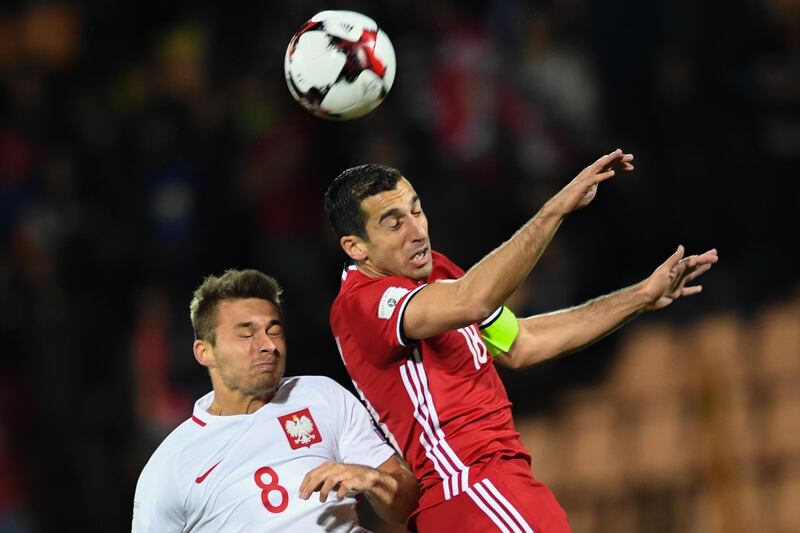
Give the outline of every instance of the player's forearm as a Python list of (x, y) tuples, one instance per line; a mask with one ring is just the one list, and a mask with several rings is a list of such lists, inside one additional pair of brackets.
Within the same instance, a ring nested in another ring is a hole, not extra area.
[(503, 363), (514, 368), (524, 368), (555, 357), (580, 350), (602, 338), (617, 329), (643, 312), (650, 301), (640, 283), (597, 298), (575, 307), (551, 313), (534, 316), (520, 320), (520, 335), (518, 341), (514, 346)]
[(552, 239), (563, 220), (564, 215), (558, 212), (548, 203), (530, 220), (507, 241), (493, 251), (472, 267), (458, 283), (458, 290), (472, 301), (477, 314), (473, 321), (481, 321), (503, 304), (527, 277)]
[(365, 492), (368, 500), (377, 514), (384, 520), (391, 523), (403, 524), (417, 505), (419, 497), (419, 486), (412, 473), (405, 470), (390, 473), (378, 471), (379, 475), (371, 489)]

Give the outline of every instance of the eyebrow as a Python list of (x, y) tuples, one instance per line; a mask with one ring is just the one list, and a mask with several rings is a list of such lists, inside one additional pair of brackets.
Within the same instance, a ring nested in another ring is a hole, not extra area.
[[(387, 218), (394, 216), (401, 216), (401, 211), (397, 208), (392, 208), (381, 215), (377, 223), (380, 224)], [(410, 204), (413, 207), (419, 200), (419, 195), (415, 194), (411, 199)]]
[[(241, 322), (234, 325), (234, 329), (244, 328), (247, 329), (253, 329), (257, 326), (251, 321), (247, 321), (245, 322)], [(267, 324), (267, 328), (277, 324), (277, 325), (281, 325), (283, 323), (278, 319), (273, 319)]]

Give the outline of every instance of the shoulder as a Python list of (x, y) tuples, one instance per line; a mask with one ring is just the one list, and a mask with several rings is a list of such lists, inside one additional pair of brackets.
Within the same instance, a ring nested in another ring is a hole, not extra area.
[(336, 301), (354, 301), (363, 298), (381, 294), (388, 288), (396, 287), (411, 290), (417, 287), (417, 283), (411, 279), (395, 276), (383, 276), (374, 278), (367, 276), (356, 269), (351, 269), (346, 271), (346, 278), (343, 283), (342, 287)]
[(172, 431), (160, 444), (152, 454), (145, 468), (160, 467), (166, 465), (173, 465), (175, 458), (182, 456), (185, 449), (189, 447), (200, 427), (189, 418)]
[(201, 427), (189, 417), (171, 432), (161, 443), (154, 453), (154, 455), (165, 456), (177, 455), (181, 453), (182, 448), (186, 446)]
[(190, 452), (190, 446), (202, 441), (201, 434), (202, 427), (190, 418), (172, 431), (156, 449), (142, 470), (137, 481), (134, 496), (132, 531), (179, 531), (185, 523), (187, 498), (196, 472), (189, 468), (190, 463), (196, 464), (197, 455)]
[(331, 309), (331, 319), (345, 319), (349, 323), (358, 318), (386, 318), (391, 316), (394, 307), (405, 295), (420, 287), (418, 283), (406, 278), (391, 276), (372, 278), (357, 273), (362, 278), (347, 287), (343, 287), (336, 299)]
[(281, 386), (281, 390), (286, 389), (286, 393), (288, 397), (309, 396), (318, 398), (324, 402), (333, 395), (349, 394), (349, 391), (333, 379), (326, 376), (316, 375), (304, 375), (302, 376), (295, 376), (286, 378)]
[(367, 281), (358, 285), (346, 293), (341, 294), (338, 300), (341, 305), (373, 308), (380, 302), (385, 301), (392, 305), (392, 300), (399, 300), (402, 296), (420, 287), (419, 283), (409, 279), (391, 276), (376, 278), (371, 278)]
[(143, 468), (138, 479), (136, 490), (136, 499), (140, 500), (156, 493), (173, 495), (177, 481), (179, 464), (186, 456), (185, 451), (191, 444), (199, 428), (192, 420), (188, 419), (170, 433), (160, 444), (152, 454)]
[(337, 427), (336, 420), (340, 420), (341, 414), (360, 406), (358, 399), (344, 387), (331, 378), (324, 376), (309, 375), (307, 376), (296, 376), (286, 379), (274, 400), (276, 404), (284, 404), (287, 411), (295, 411), (307, 408), (316, 416), (316, 421), (325, 424), (330, 423), (332, 427)]

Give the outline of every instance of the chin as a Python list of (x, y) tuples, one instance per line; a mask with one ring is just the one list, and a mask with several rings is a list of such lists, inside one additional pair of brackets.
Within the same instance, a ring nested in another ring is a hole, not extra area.
[(430, 262), (424, 266), (414, 270), (406, 277), (408, 277), (416, 281), (422, 281), (429, 277), (432, 271), (432, 262)]
[(272, 393), (277, 389), (280, 382), (280, 378), (276, 378), (273, 376), (267, 378), (263, 378), (256, 380), (251, 384), (251, 388), (254, 393), (259, 395), (264, 394), (268, 394)]

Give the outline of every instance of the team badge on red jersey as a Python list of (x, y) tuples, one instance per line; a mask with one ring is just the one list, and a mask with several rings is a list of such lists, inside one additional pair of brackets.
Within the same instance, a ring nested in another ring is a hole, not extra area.
[(382, 296), (378, 308), (378, 317), (381, 319), (387, 320), (391, 318), (397, 303), (399, 299), (410, 291), (408, 289), (401, 287), (389, 287)]
[(289, 444), (292, 449), (298, 449), (304, 447), (309, 447), (316, 443), (322, 442), (321, 436), (317, 428), (309, 409), (306, 408), (277, 418), (287, 437)]

